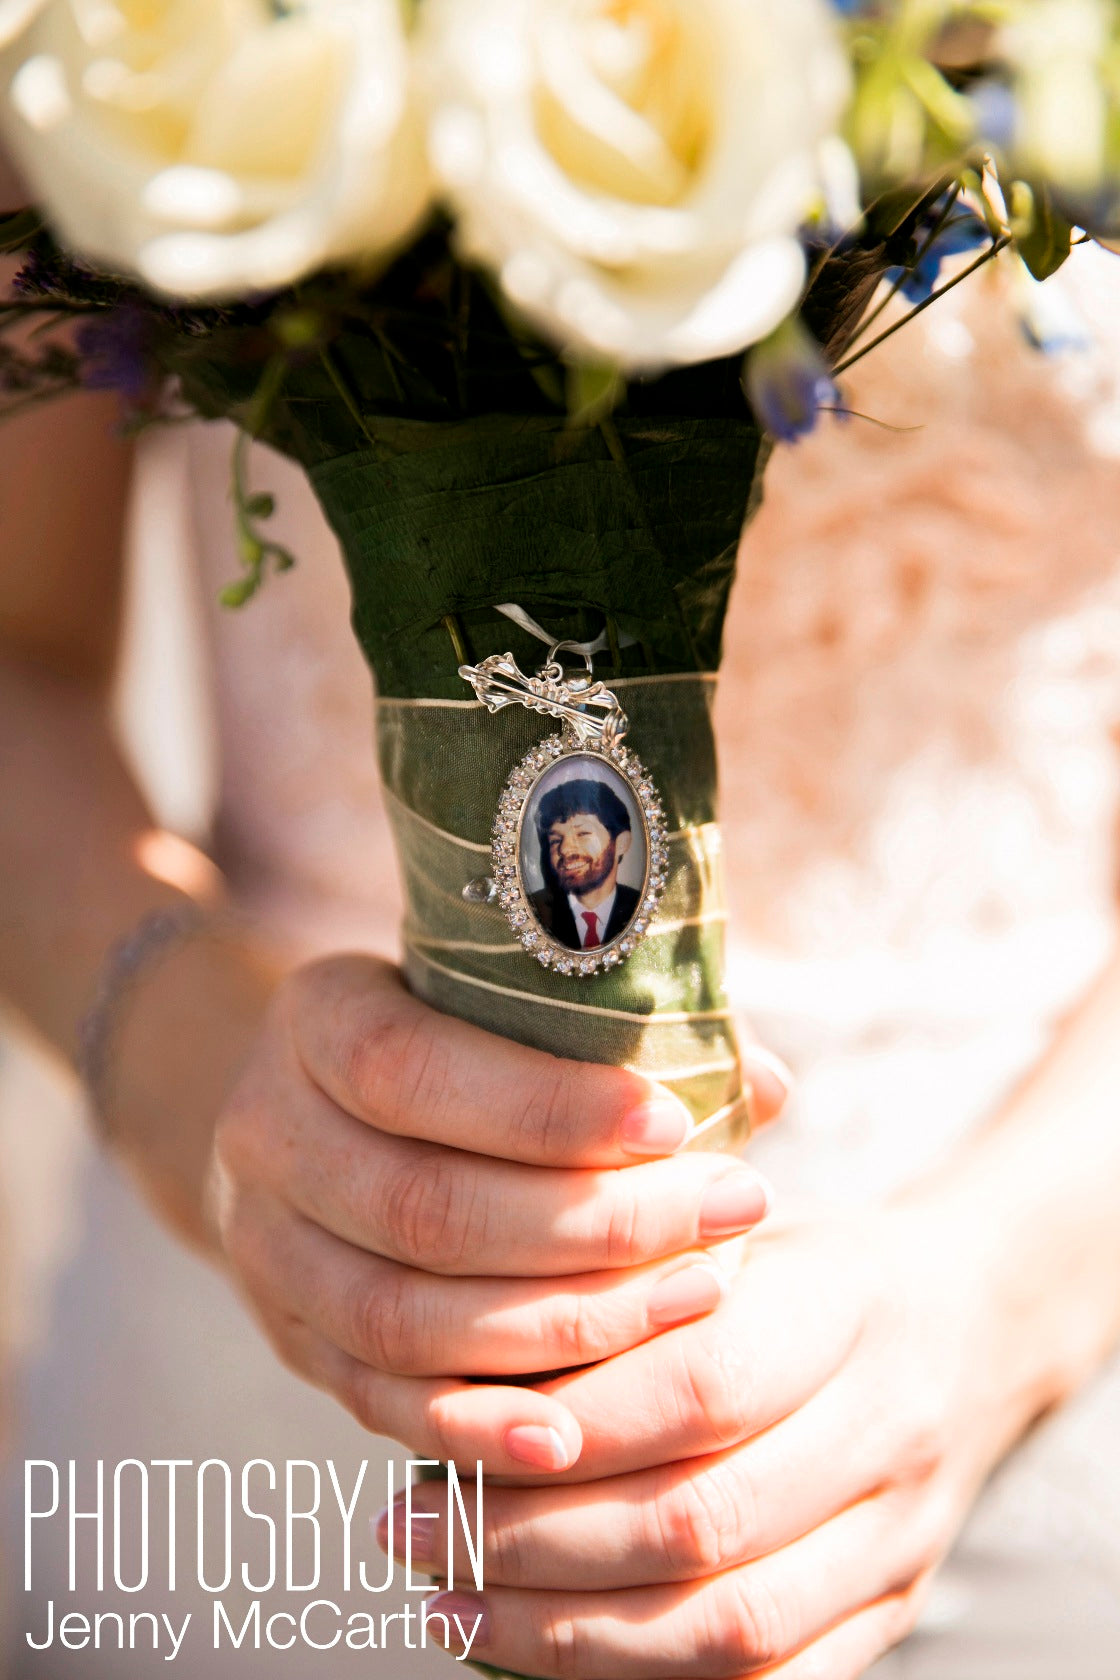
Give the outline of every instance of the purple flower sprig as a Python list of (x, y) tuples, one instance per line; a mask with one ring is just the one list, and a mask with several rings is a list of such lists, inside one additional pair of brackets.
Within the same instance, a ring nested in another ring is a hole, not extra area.
[(84, 319), (75, 332), (75, 342), (81, 365), (82, 382), (90, 390), (117, 391), (129, 406), (148, 409), (156, 400), (163, 379), (155, 358), (155, 337), (151, 314), (131, 303), (125, 303), (102, 314)]
[(789, 317), (767, 338), (749, 350), (744, 362), (743, 389), (759, 424), (777, 440), (792, 443), (812, 431), (822, 410), (839, 404), (840, 392), (820, 347), (797, 317)]
[[(187, 341), (202, 339), (233, 324), (255, 324), (269, 309), (269, 299), (255, 299), (230, 307), (178, 306), (151, 296), (125, 278), (94, 271), (73, 258), (38, 226), (21, 252), (22, 265), (9, 284), (7, 298), (0, 313), (0, 333), (37, 321), (65, 326), (68, 361), (67, 383), (91, 390), (116, 392), (121, 397), (124, 427), (130, 431), (165, 417), (163, 404), (173, 352)], [(8, 381), (15, 379), (29, 392), (41, 363), (11, 352), (9, 346), (4, 361)], [(62, 363), (46, 364), (39, 382), (46, 380), (45, 394), (52, 394), (58, 382), (50, 376)], [(58, 344), (64, 335), (56, 333), (51, 341)]]
[(46, 236), (38, 235), (24, 253), (22, 265), (11, 281), (10, 292), (15, 301), (30, 303), (68, 304), (85, 311), (115, 306), (127, 289), (123, 282), (110, 276), (98, 274), (73, 259)]

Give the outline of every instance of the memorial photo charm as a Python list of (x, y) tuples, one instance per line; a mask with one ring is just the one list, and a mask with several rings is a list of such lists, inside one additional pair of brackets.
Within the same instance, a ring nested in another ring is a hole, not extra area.
[(657, 792), (636, 755), (622, 743), (629, 723), (615, 695), (601, 683), (588, 676), (567, 676), (556, 655), (567, 643), (552, 647), (547, 663), (536, 677), (525, 677), (510, 654), (494, 655), (477, 666), (460, 666), (460, 673), (492, 714), (514, 703), (559, 719), (564, 729), (532, 749), (513, 770), (503, 791), (493, 829), (493, 893), (527, 953), (559, 974), (584, 977), (616, 967), (632, 954), (647, 932), (667, 879), (668, 853), (664, 814)]

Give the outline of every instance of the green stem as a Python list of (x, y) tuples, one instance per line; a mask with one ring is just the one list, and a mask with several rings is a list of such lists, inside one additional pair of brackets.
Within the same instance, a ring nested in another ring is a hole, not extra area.
[(273, 405), (283, 386), (287, 371), (286, 361), (283, 355), (274, 355), (267, 363), (246, 412), (243, 430), (253, 437), (261, 436)]
[[(609, 452), (616, 464), (623, 468), (629, 480), (629, 469), (624, 448), (613, 420), (609, 416), (605, 416), (598, 422), (598, 428), (603, 437)], [(636, 499), (636, 489), (634, 493)]]
[(245, 575), (223, 588), (219, 597), (222, 604), (234, 608), (242, 606), (255, 594), (262, 584), (267, 563), (271, 560), (278, 571), (288, 570), (295, 564), (290, 551), (258, 532), (257, 522), (272, 516), (275, 506), (273, 498), (265, 492), (255, 498), (250, 492), (247, 480), (248, 451), (252, 440), (264, 431), (273, 405), (282, 388), (287, 372), (286, 359), (277, 354), (266, 366), (237, 433), (231, 458), (231, 488), (238, 551)]
[[(862, 213), (855, 226), (840, 233), (831, 245), (819, 253), (813, 264), (803, 292), (802, 304), (807, 300), (826, 265), (838, 254), (850, 236), (858, 230), (876, 208), (873, 202)], [(899, 225), (908, 218), (919, 215), (926, 204), (935, 202), (952, 183), (952, 177), (946, 176), (933, 183), (911, 206), (900, 220)]]
[(451, 640), (457, 661), (460, 666), (471, 663), (464, 636), (462, 625), (457, 615), (453, 614), (447, 614), (441, 620), (442, 625), (446, 629)]
[(904, 266), (898, 277), (892, 284), (886, 294), (860, 325), (851, 343), (850, 348), (862, 338), (898, 294), (905, 282), (908, 275), (914, 272), (943, 229), (957, 201), (962, 188), (961, 183), (957, 182), (952, 189), (945, 208), (916, 252), (910, 263)]
[(350, 415), (371, 447), (376, 450), (378, 446), (376, 435), (372, 432), (363, 414), (356, 398), (330, 350), (324, 346), (320, 351), (321, 362), (331, 381)]
[(375, 328), (374, 335), (383, 354), (386, 368), (393, 386), (394, 392), (399, 404), (404, 405), (406, 401), (406, 393), (397, 370), (397, 363), (403, 361), (382, 328)]
[(833, 377), (838, 377), (921, 314), (940, 298), (968, 278), (980, 268), (989, 262), (1011, 243), (1010, 236), (1002, 236), (963, 271), (916, 306), (905, 316), (868, 343), (864, 347), (848, 357), (833, 369)]

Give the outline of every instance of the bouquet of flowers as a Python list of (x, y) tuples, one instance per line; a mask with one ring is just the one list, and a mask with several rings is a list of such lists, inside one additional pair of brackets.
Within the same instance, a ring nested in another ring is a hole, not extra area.
[(741, 1141), (748, 1115), (722, 979), (723, 906), (710, 702), (741, 532), (757, 504), (772, 440), (792, 440), (842, 403), (844, 369), (944, 291), (995, 259), (1045, 281), (1079, 241), (1120, 236), (1120, 7), (1088, 0), (432, 0), (0, 0), (0, 124), (34, 202), (0, 217), (0, 246), (17, 260), (0, 317), (0, 407), (10, 410), (82, 384), (119, 388), (129, 427), (228, 416), (241, 428), (230, 475), (242, 570), (224, 596), (235, 607), (294, 558), (269, 536), (272, 496), (247, 482), (247, 439), (260, 438), (301, 462), (339, 539), (353, 586), (354, 627), (378, 684), (380, 758), (407, 890), (406, 969), (413, 988), (436, 1007), (557, 1053), (636, 1066), (680, 1093), (711, 1143)]

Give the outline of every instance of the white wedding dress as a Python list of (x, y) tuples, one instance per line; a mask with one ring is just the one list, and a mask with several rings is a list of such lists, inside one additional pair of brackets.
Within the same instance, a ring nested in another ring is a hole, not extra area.
[[(854, 407), (914, 433), (835, 423), (774, 463), (767, 504), (743, 551), (720, 699), (733, 998), (799, 1076), (791, 1111), (752, 1148), (782, 1194), (853, 1206), (915, 1175), (985, 1114), (1044, 1047), (1055, 1024), (1105, 961), (1114, 937), (1115, 825), (1120, 806), (1120, 382), (1119, 281), (1091, 264), (1074, 284), (1099, 334), (1098, 349), (1058, 364), (1027, 353), (994, 310), (945, 304), (862, 368), (849, 393)], [(241, 893), (319, 946), (372, 944), (391, 951), (396, 905), (389, 839), (373, 776), (368, 681), (345, 629), (346, 591), (328, 536), (295, 472), (262, 454), (254, 471), (280, 494), (286, 535), (302, 561), (240, 616), (203, 609), (205, 682), (143, 598), (173, 599), (171, 560), (188, 526), (208, 602), (232, 563), (223, 490), (227, 433), (214, 428), (154, 443), (137, 505), (142, 617), (157, 675), (134, 665), (133, 736), (164, 808), (188, 825), (206, 802), (204, 731), (151, 709), (177, 667), (188, 699), (213, 695), (215, 842)], [(17, 1456), (358, 1458), (369, 1445), (333, 1407), (276, 1368), (224, 1287), (157, 1230), (107, 1165), (82, 1157), (73, 1225), (58, 1241), (26, 1365)], [(919, 1631), (873, 1671), (878, 1680), (1116, 1680), (1120, 1673), (1120, 1367), (1112, 1368), (1033, 1434), (993, 1479), (939, 1582)], [(450, 1673), (444, 1658), (398, 1652), (331, 1661), (330, 1673)], [(306, 1657), (240, 1654), (237, 1673), (295, 1676), (321, 1671)], [(9, 1635), (13, 1680), (59, 1672), (21, 1647), (19, 1602)], [(136, 1671), (125, 1658), (70, 1657), (66, 1672), (107, 1678)], [(228, 1672), (201, 1644), (177, 1660), (191, 1680)]]

